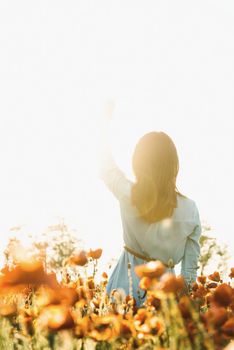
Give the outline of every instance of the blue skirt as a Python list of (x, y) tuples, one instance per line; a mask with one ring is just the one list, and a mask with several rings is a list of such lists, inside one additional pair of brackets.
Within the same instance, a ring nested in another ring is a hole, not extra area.
[[(123, 291), (126, 296), (130, 294), (130, 290), (132, 287), (132, 295), (135, 299), (138, 307), (144, 303), (146, 295), (145, 291), (139, 287), (140, 278), (136, 275), (135, 270), (135, 266), (144, 264), (148, 263), (145, 260), (138, 258), (124, 250), (121, 255), (116, 266), (115, 267), (109, 279), (106, 289), (108, 294), (110, 295), (113, 289), (119, 289)], [(174, 268), (168, 268), (167, 271), (174, 274), (175, 272)], [(128, 267), (130, 262), (130, 270)]]

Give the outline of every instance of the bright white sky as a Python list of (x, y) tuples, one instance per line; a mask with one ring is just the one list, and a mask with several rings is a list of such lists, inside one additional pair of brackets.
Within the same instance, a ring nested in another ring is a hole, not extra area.
[(107, 258), (118, 255), (122, 244), (122, 232), (117, 203), (97, 177), (97, 132), (98, 120), (105, 102), (110, 97), (114, 98), (117, 106), (114, 119), (112, 136), (114, 153), (119, 164), (129, 174), (131, 153), (138, 138), (148, 130), (163, 130), (171, 136), (177, 146), (180, 159), (179, 189), (185, 194), (195, 200), (200, 211), (200, 217), (213, 227), (215, 235), (228, 244), (233, 254), (234, 248), (234, 203), (234, 156), (234, 5), (233, 0), (161, 1), (118, 0), (52, 1), (54, 0), (0, 2), (0, 158), (1, 162), (0, 183), (0, 202), (1, 210), (0, 227), (2, 248), (7, 239), (9, 228), (16, 225), (26, 225), (25, 230), (39, 231), (63, 217), (70, 226), (76, 229), (92, 248), (103, 246)]

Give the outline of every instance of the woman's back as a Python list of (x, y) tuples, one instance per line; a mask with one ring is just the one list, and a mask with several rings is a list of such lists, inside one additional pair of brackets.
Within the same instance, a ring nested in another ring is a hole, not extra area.
[(120, 207), (123, 230), (123, 237), (125, 245), (140, 253), (141, 255), (148, 256), (155, 259), (158, 259), (167, 264), (171, 258), (176, 265), (183, 259), (185, 247), (188, 238), (196, 226), (200, 226), (198, 210), (194, 201), (178, 194), (177, 197), (177, 206), (174, 210), (171, 218), (167, 218), (154, 223), (148, 223), (141, 218), (140, 218), (136, 208), (132, 206), (130, 196), (120, 200)]
[[(136, 265), (142, 264), (152, 259), (160, 260), (174, 272), (173, 266), (181, 262), (181, 273), (188, 285), (195, 281), (197, 273), (197, 267), (200, 251), (199, 238), (201, 234), (201, 225), (198, 210), (194, 201), (180, 194), (176, 187), (176, 179), (179, 167), (177, 153), (173, 142), (165, 133), (155, 133), (146, 134), (137, 145), (133, 158), (133, 167), (136, 178), (135, 184), (129, 181), (118, 167), (114, 161), (107, 142), (103, 146), (103, 153), (101, 161), (101, 177), (109, 189), (119, 201), (123, 230), (123, 236), (125, 247), (111, 276), (107, 288), (108, 293), (115, 289), (120, 288), (124, 289), (125, 293), (129, 294), (132, 285), (133, 295), (139, 305), (141, 302), (139, 284), (139, 280), (134, 271)], [(131, 282), (129, 278), (129, 265), (131, 269)]]

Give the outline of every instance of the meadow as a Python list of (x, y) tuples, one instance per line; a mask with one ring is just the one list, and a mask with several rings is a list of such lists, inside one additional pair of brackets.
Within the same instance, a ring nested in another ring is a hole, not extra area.
[(131, 295), (126, 295), (120, 290), (113, 290), (111, 295), (107, 295), (106, 290), (109, 276), (109, 271), (98, 272), (98, 264), (102, 256), (102, 249), (76, 250), (67, 253), (67, 257), (56, 267), (55, 260), (46, 261), (45, 245), (37, 243), (37, 253), (34, 248), (34, 254), (18, 254), (17, 241), (11, 241), (5, 254), (5, 266), (1, 269), (0, 280), (0, 348), (10, 350), (16, 349), (23, 350), (29, 349), (34, 350), (50, 349), (59, 350), (123, 349), (182, 350), (221, 350), (231, 346), (234, 339), (234, 289), (233, 285), (234, 267), (228, 273), (228, 278), (224, 281), (221, 273), (217, 271), (207, 276), (203, 274), (198, 276), (197, 280), (188, 291), (182, 277), (167, 273), (163, 263), (155, 261), (136, 267), (135, 273), (140, 277), (140, 288), (144, 290), (146, 295), (144, 302), (139, 308)]

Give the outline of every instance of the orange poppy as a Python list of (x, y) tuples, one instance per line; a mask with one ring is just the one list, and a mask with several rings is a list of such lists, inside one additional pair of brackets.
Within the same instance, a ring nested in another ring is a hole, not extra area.
[(224, 283), (216, 288), (213, 294), (214, 301), (220, 305), (226, 307), (232, 302), (233, 298), (233, 288), (229, 285)]
[(73, 328), (74, 324), (74, 320), (73, 319), (70, 311), (69, 308), (64, 305), (50, 305), (43, 309), (39, 317), (39, 320), (42, 325), (49, 328), (51, 330), (59, 330), (64, 329)]
[(158, 261), (152, 261), (146, 264), (136, 266), (135, 269), (136, 274), (141, 278), (143, 277), (154, 278), (158, 278), (162, 276), (165, 272), (166, 268), (164, 264), (162, 262)]
[(91, 250), (90, 248), (90, 250), (87, 254), (88, 257), (93, 259), (95, 260), (99, 259), (102, 255), (102, 249)]
[(213, 281), (218, 282), (220, 282), (221, 279), (220, 274), (218, 271), (215, 271), (215, 272), (209, 275), (208, 278)]
[(83, 251), (79, 252), (80, 253), (74, 255), (68, 260), (68, 264), (81, 266), (85, 266), (88, 262), (88, 258), (86, 252), (84, 251)]

